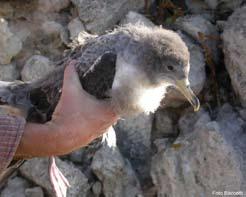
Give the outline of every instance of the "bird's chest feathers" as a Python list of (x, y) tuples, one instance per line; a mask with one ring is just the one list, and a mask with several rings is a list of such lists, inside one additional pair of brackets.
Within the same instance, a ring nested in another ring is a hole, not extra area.
[(117, 66), (115, 78), (113, 83), (112, 92), (116, 105), (121, 114), (132, 114), (142, 112), (148, 113), (153, 112), (158, 108), (160, 103), (164, 96), (165, 92), (165, 87), (161, 86), (155, 86), (151, 85), (148, 79), (147, 73), (140, 69), (132, 65), (128, 64), (124, 62), (123, 64), (118, 64)]
[(144, 112), (148, 113), (153, 112), (159, 107), (160, 103), (164, 96), (166, 91), (164, 87), (157, 87), (153, 88), (144, 88), (139, 90), (139, 96), (137, 100), (137, 104)]

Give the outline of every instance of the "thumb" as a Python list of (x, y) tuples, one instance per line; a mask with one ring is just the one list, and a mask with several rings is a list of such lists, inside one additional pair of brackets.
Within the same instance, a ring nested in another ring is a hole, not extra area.
[(73, 99), (74, 100), (80, 98), (80, 93), (82, 89), (77, 72), (76, 73), (75, 66), (76, 62), (77, 61), (73, 60), (66, 66), (64, 73), (62, 91), (61, 96), (54, 112), (53, 115), (62, 113), (64, 110), (66, 111), (68, 107), (67, 107), (69, 103), (74, 103)]
[(70, 88), (82, 89), (81, 86), (79, 78), (77, 73), (75, 69), (75, 63), (76, 65), (77, 61), (73, 60), (67, 65), (69, 66), (66, 66), (64, 73), (63, 86), (62, 90), (64, 91), (64, 90), (66, 91), (72, 89)]
[(77, 71), (76, 73), (75, 64), (78, 62), (74, 60), (73, 59), (65, 69), (64, 74), (63, 86), (62, 91), (62, 97), (67, 97), (67, 96), (71, 97), (71, 95), (74, 97), (78, 96), (78, 93), (80, 96), (82, 100), (83, 98), (84, 102), (86, 102), (91, 100), (96, 101), (95, 97), (86, 92), (81, 85), (79, 78)]

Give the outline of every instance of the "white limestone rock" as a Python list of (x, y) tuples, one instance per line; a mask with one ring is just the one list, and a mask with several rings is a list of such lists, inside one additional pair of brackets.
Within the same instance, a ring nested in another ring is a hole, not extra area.
[(8, 64), (10, 63), (12, 58), (15, 56), (21, 51), (22, 47), (22, 43), (20, 39), (12, 33), (9, 29), (8, 24), (6, 20), (0, 17), (0, 64)]

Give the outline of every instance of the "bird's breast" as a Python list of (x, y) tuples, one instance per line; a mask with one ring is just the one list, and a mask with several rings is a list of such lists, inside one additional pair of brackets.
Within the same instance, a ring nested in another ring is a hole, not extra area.
[(156, 110), (159, 106), (161, 101), (165, 95), (166, 91), (166, 88), (162, 86), (158, 86), (160, 87), (152, 87), (150, 88), (144, 87), (141, 89), (139, 91), (137, 102), (138, 107), (144, 112), (146, 113), (155, 112)]

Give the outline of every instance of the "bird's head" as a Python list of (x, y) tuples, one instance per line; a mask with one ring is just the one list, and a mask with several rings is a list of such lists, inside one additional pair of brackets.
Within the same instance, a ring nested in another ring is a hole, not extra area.
[(132, 64), (135, 65), (144, 72), (150, 84), (154, 87), (158, 87), (162, 86), (165, 87), (169, 86), (173, 86), (179, 90), (187, 99), (193, 106), (195, 111), (199, 110), (200, 104), (198, 99), (191, 89), (188, 76), (190, 68), (189, 60), (190, 58), (188, 49), (186, 45), (183, 41), (178, 34), (172, 31), (161, 28), (143, 28), (136, 28), (136, 33), (128, 44), (123, 53), (122, 57)]

